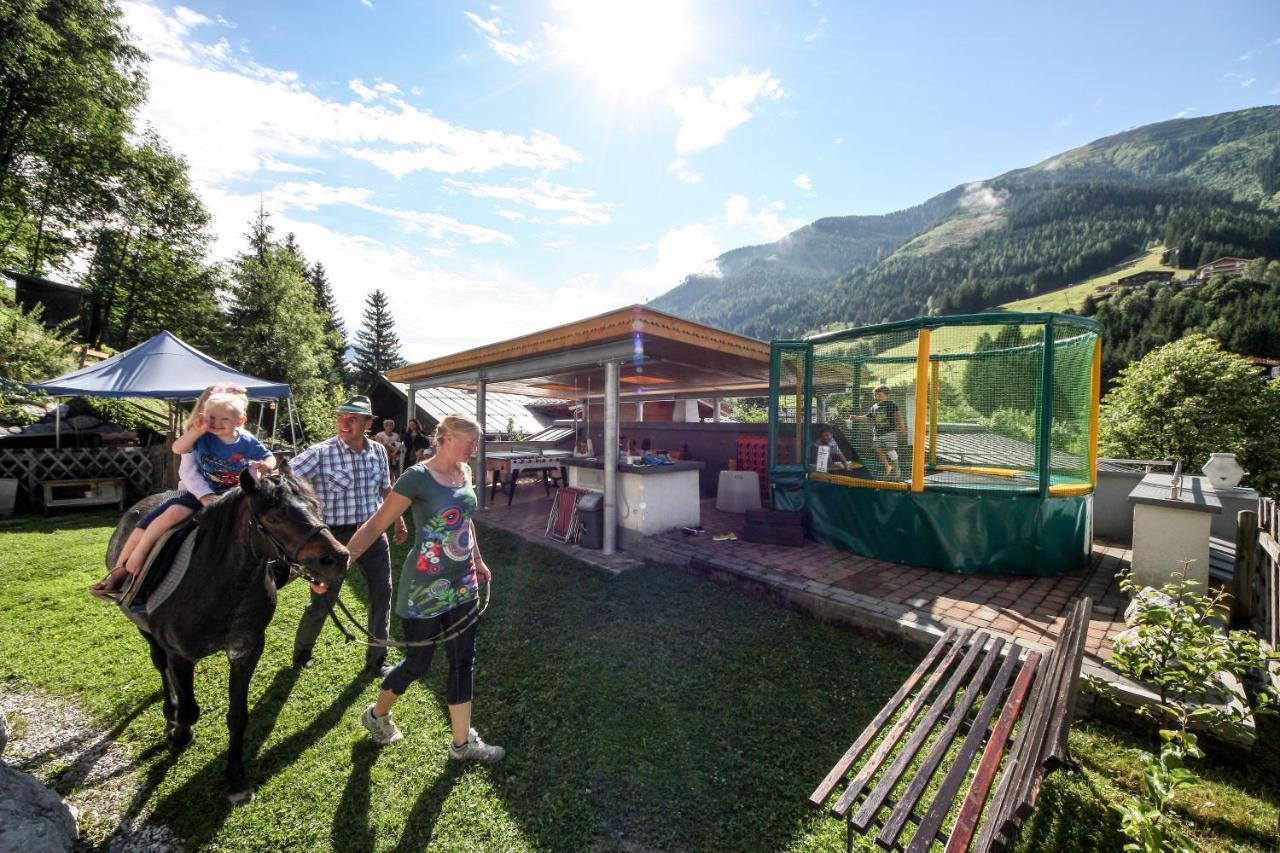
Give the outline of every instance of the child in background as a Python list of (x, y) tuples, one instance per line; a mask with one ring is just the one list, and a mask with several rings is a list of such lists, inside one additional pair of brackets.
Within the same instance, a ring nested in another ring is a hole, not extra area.
[(193, 461), (200, 479), (209, 491), (198, 497), (185, 487), (177, 497), (164, 502), (139, 522), (122, 549), (118, 564), (108, 577), (92, 588), (92, 592), (105, 592), (119, 588), (126, 573), (137, 574), (145, 564), (148, 555), (163, 533), (190, 516), (215, 497), (238, 484), (241, 470), (252, 467), (260, 475), (276, 468), (276, 459), (257, 438), (240, 429), (246, 421), (248, 398), (244, 389), (234, 385), (214, 385), (207, 389), (197, 402), (185, 432), (173, 444), (173, 451), (184, 458), (184, 469), (189, 470)]
[(900, 437), (904, 446), (907, 439), (907, 433), (904, 416), (899, 406), (889, 398), (890, 388), (883, 384), (876, 387), (873, 391), (875, 402), (866, 415), (854, 415), (851, 419), (855, 421), (868, 421), (872, 422), (873, 448), (879, 460), (884, 467), (886, 476), (893, 478), (900, 476), (898, 449)]

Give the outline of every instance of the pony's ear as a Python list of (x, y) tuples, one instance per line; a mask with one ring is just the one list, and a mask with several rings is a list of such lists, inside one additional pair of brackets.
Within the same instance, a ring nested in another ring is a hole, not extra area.
[(257, 489), (258, 485), (250, 469), (246, 468), (241, 471), (240, 478), (240, 485), (243, 491), (248, 494), (254, 493)]
[(287, 473), (289, 469), (288, 459), (284, 457), (280, 457), (278, 467), (277, 465), (277, 470), (282, 473)]

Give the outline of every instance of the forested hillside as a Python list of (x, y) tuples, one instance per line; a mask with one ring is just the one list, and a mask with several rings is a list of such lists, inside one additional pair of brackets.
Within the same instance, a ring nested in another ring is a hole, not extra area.
[(1103, 326), (1104, 377), (1109, 382), (1126, 366), (1157, 348), (1194, 332), (1202, 332), (1220, 341), (1225, 349), (1242, 355), (1280, 358), (1280, 262), (1256, 262), (1243, 276), (1217, 277), (1199, 285), (1171, 284), (1153, 285), (1118, 294), (1089, 307)]
[[(761, 338), (794, 337), (819, 328), (885, 321), (919, 314), (979, 311), (1090, 277), (1160, 241), (1172, 248), (1178, 266), (1190, 267), (1221, 255), (1279, 257), (1272, 223), (1280, 200), (1280, 108), (1266, 107), (1202, 118), (1163, 122), (1108, 137), (990, 181), (958, 187), (915, 208), (886, 216), (820, 220), (777, 243), (729, 252), (718, 260), (720, 277), (696, 276), (653, 302), (654, 307)], [(840, 261), (849, 261), (837, 274), (827, 272)]]

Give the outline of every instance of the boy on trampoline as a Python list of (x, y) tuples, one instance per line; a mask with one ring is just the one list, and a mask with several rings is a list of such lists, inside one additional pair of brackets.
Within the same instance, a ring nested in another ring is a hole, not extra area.
[(899, 460), (897, 451), (900, 435), (905, 445), (907, 434), (904, 415), (898, 405), (889, 399), (889, 386), (881, 384), (874, 389), (875, 402), (866, 415), (854, 415), (851, 420), (872, 422), (873, 448), (885, 471), (885, 476), (895, 478), (900, 476)]

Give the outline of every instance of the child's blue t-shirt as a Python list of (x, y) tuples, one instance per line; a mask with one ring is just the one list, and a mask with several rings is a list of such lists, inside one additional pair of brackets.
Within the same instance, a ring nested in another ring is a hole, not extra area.
[(271, 452), (253, 435), (238, 430), (234, 441), (227, 444), (208, 431), (197, 439), (193, 448), (197, 465), (201, 474), (216, 493), (221, 493), (238, 484), (241, 471), (250, 466), (251, 461), (272, 457)]

